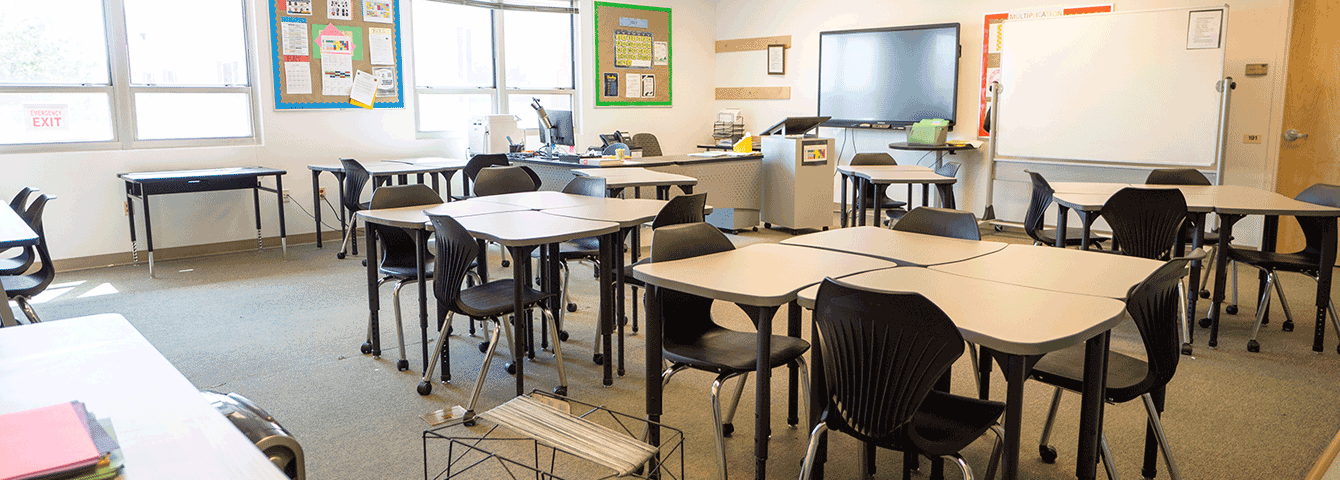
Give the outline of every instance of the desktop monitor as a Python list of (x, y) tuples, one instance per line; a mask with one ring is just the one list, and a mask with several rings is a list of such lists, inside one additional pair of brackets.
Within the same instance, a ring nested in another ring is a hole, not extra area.
[(544, 128), (542, 123), (540, 127), (543, 143), (570, 146), (575, 146), (575, 139), (572, 112), (564, 110), (548, 110), (547, 115), (553, 130)]

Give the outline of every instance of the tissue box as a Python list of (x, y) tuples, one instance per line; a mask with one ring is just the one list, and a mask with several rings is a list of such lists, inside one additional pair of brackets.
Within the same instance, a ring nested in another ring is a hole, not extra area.
[(907, 143), (910, 145), (925, 145), (940, 146), (945, 144), (948, 121), (941, 119), (924, 119), (912, 125), (908, 135), (908, 139)]

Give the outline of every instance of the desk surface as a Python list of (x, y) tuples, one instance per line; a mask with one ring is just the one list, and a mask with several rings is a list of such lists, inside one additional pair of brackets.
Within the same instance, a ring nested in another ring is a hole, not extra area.
[(609, 168), (583, 169), (573, 170), (574, 175), (606, 178), (606, 188), (625, 188), (645, 186), (665, 186), (696, 185), (699, 181), (695, 178), (683, 175), (653, 171), (638, 167), (630, 168)]
[(799, 290), (821, 281), (826, 277), (839, 277), (855, 273), (896, 266), (891, 262), (866, 256), (814, 248), (776, 244), (756, 244), (724, 252), (668, 262), (656, 262), (639, 265), (634, 268), (634, 276), (645, 283), (692, 294), (740, 304), (758, 306), (778, 306), (791, 301)]
[(600, 197), (593, 197), (550, 191), (535, 191), (477, 197), (473, 199), (484, 202), (497, 203), (525, 207), (532, 210), (603, 204), (608, 199)]
[(854, 174), (865, 171), (874, 172), (933, 172), (931, 168), (919, 165), (839, 165), (835, 169), (841, 173), (850, 174)]
[(0, 208), (0, 248), (6, 248), (29, 245), (35, 245), (38, 241), (38, 237), (28, 224), (13, 209), (6, 207)]
[(671, 165), (683, 165), (705, 163), (739, 161), (761, 161), (764, 156), (757, 152), (751, 154), (735, 155), (725, 153), (711, 156), (702, 156), (685, 154), (654, 157), (627, 158), (627, 163), (620, 165), (593, 165), (540, 158), (514, 159), (513, 162), (532, 163), (573, 168), (615, 168), (640, 167), (653, 167)]
[(458, 218), (458, 222), (475, 237), (508, 246), (530, 246), (562, 242), (580, 238), (604, 235), (618, 231), (621, 227), (616, 223), (560, 216), (528, 210), (516, 212), (507, 212)]
[[(872, 290), (887, 292), (916, 292), (925, 296), (942, 309), (959, 329), (965, 340), (1006, 353), (1022, 355), (1037, 355), (1081, 344), (1086, 340), (1113, 327), (1122, 320), (1125, 303), (1115, 299), (1046, 290), (960, 276), (925, 268), (900, 267), (857, 274), (841, 278), (841, 282)], [(813, 309), (818, 289), (817, 284), (798, 293), (798, 304)]]
[(187, 180), (195, 178), (218, 178), (241, 177), (253, 177), (271, 175), (282, 175), (288, 173), (283, 170), (265, 167), (229, 167), (225, 168), (139, 172), (121, 173), (117, 176), (129, 182), (150, 182)]
[(1131, 287), (1142, 281), (1164, 262), (1115, 254), (1040, 246), (1012, 244), (997, 252), (960, 262), (928, 267), (934, 270), (967, 277), (1046, 290), (1118, 299), (1124, 299)]
[[(387, 161), (389, 162), (378, 162), (362, 163), (363, 167), (375, 176), (405, 175), (423, 173), (454, 171), (462, 169), (465, 165), (429, 163), (425, 164), (413, 164)], [(324, 164), (308, 165), (309, 170), (320, 172), (343, 172), (343, 165), (338, 163)]]
[(250, 441), (200, 395), (198, 390), (119, 314), (104, 314), (0, 329), (0, 392), (0, 412), (15, 412), (73, 400), (83, 401), (94, 415), (110, 418), (123, 452), (125, 463), (121, 478), (138, 480), (191, 478), (202, 479), (287, 479)]
[(947, 151), (952, 153), (958, 150), (973, 150), (977, 148), (970, 144), (966, 145), (928, 145), (910, 144), (906, 142), (895, 142), (888, 144), (888, 148), (896, 150), (925, 151)]
[(895, 183), (917, 183), (938, 184), (942, 183), (951, 184), (958, 182), (956, 178), (940, 175), (924, 167), (914, 166), (846, 166), (844, 173), (866, 179), (876, 184)]
[(383, 161), (389, 163), (400, 163), (418, 165), (449, 166), (463, 168), (468, 162), (468, 160), (440, 157), (419, 157), (417, 158), (395, 159)]
[(865, 255), (906, 265), (928, 266), (961, 261), (1000, 251), (1006, 247), (1006, 243), (967, 240), (891, 230), (872, 226), (860, 226), (806, 234), (784, 240), (780, 244), (802, 246)]
[(621, 228), (627, 228), (651, 221), (657, 216), (668, 201), (648, 199), (630, 199), (608, 198), (606, 202), (578, 206), (554, 208), (546, 208), (540, 211), (547, 214), (563, 217), (611, 222), (619, 224)]
[(1190, 185), (1186, 186), (1081, 182), (1056, 182), (1053, 186), (1056, 202), (1075, 210), (1098, 211), (1110, 196), (1123, 188), (1176, 188), (1183, 193), (1190, 212), (1207, 212), (1212, 211), (1223, 214), (1259, 215), (1318, 216), (1340, 216), (1340, 209), (1300, 201), (1270, 191), (1237, 185), (1205, 186)]

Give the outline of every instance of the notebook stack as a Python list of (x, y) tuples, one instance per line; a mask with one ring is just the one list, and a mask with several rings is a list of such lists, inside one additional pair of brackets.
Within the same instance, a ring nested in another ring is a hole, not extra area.
[(5, 461), (0, 463), (0, 480), (45, 480), (60, 479), (99, 480), (113, 478), (121, 470), (123, 463), (120, 448), (111, 432), (110, 423), (107, 419), (97, 419), (87, 411), (83, 403), (74, 401), (20, 412), (0, 414), (0, 452), (5, 452)]

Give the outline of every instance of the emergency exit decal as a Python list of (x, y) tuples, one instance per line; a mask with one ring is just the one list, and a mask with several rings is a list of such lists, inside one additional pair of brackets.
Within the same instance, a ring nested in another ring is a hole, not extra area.
[(68, 130), (68, 105), (24, 105), (24, 109), (27, 113), (26, 130), (31, 131)]

